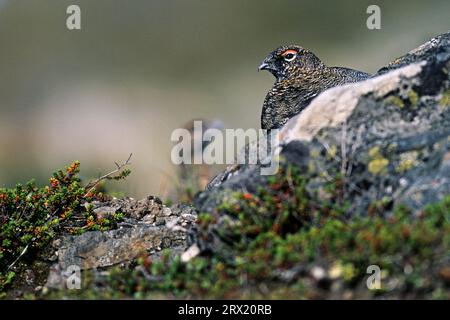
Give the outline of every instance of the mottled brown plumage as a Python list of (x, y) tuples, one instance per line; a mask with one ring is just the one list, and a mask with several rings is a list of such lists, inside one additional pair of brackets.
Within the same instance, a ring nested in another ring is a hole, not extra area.
[(299, 46), (292, 45), (290, 46), (281, 46), (267, 56), (260, 66), (258, 70), (266, 70), (272, 73), (276, 78), (276, 82), (267, 95), (264, 102), (261, 118), (261, 125), (263, 129), (269, 129), (280, 128), (291, 118), (302, 111), (310, 102), (313, 98), (323, 91), (332, 87), (348, 83), (360, 81), (368, 78), (369, 74), (360, 71), (339, 67), (328, 67), (312, 52)]

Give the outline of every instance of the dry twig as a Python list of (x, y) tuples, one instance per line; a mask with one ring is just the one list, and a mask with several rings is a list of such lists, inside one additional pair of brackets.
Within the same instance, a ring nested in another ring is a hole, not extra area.
[(16, 259), (13, 263), (11, 263), (7, 269), (8, 272), (20, 259), (26, 252), (29, 246), (29, 244), (27, 244), (24, 249), (21, 253)]
[(86, 187), (88, 190), (84, 196), (83, 195), (84, 198), (88, 196), (97, 186), (100, 182), (106, 179), (110, 179), (113, 175), (118, 173), (121, 172), (124, 167), (130, 165), (130, 161), (132, 156), (131, 152), (128, 158), (124, 163), (120, 164), (116, 162), (115, 161), (116, 169), (108, 173), (89, 183)]

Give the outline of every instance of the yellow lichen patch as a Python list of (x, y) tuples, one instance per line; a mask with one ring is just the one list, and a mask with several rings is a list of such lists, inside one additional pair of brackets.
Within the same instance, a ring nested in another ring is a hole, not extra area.
[(382, 157), (380, 152), (380, 148), (378, 146), (374, 146), (376, 147), (371, 148), (368, 153), (371, 158), (373, 158)]
[(375, 159), (369, 162), (368, 168), (371, 173), (375, 175), (382, 174), (386, 172), (386, 169), (389, 163), (389, 161), (385, 158), (381, 158), (379, 159)]
[(334, 145), (333, 145), (327, 149), (327, 158), (332, 159), (336, 156), (337, 152), (337, 147)]
[(396, 171), (400, 173), (403, 173), (410, 169), (414, 166), (414, 162), (410, 159), (406, 159), (401, 161), (400, 161), (399, 165), (396, 167)]
[(450, 106), (450, 90), (446, 90), (442, 95), (441, 99), (439, 100), (439, 104), (444, 107)]
[(408, 97), (412, 106), (416, 106), (418, 104), (419, 98), (418, 94), (414, 91), (413, 90), (409, 90), (407, 96), (408, 94)]
[(390, 143), (387, 148), (387, 152), (390, 153), (394, 152), (397, 148), (397, 144), (394, 142), (392, 143)]
[(400, 155), (400, 161), (397, 167), (396, 166), (396, 171), (400, 173), (403, 173), (407, 171), (413, 167), (417, 165), (417, 154), (416, 150), (411, 152), (407, 152)]
[(377, 145), (376, 147), (371, 148), (368, 153), (371, 160), (369, 161), (368, 168), (369, 172), (375, 175), (382, 174), (386, 173), (386, 169), (389, 163), (388, 159), (384, 158), (382, 154), (380, 153), (380, 149)]
[(317, 148), (312, 148), (310, 152), (310, 157), (313, 158), (318, 158), (320, 155), (320, 150)]
[(386, 99), (385, 98), (385, 103), (390, 105), (394, 105), (400, 108), (404, 108), (404, 103), (402, 99), (396, 96), (391, 96)]
[(326, 179), (325, 180), (329, 181), (331, 178), (327, 171), (323, 171), (319, 173), (319, 177), (322, 179)]
[(310, 160), (309, 162), (308, 160), (308, 172), (311, 173), (315, 172), (316, 168), (314, 161)]

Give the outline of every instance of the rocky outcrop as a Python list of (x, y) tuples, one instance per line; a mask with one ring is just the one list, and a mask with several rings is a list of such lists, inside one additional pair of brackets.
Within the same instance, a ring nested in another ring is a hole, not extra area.
[[(450, 66), (450, 32), (433, 39), (391, 63), (367, 80), (330, 89), (320, 95), (300, 114), (290, 120), (279, 132), (280, 143), (278, 147), (281, 158), (301, 169), (308, 181), (307, 189), (311, 194), (320, 192), (329, 178), (338, 175), (342, 176), (344, 185), (343, 198), (350, 202), (349, 214), (365, 215), (370, 205), (381, 200), (388, 209), (398, 204), (407, 204), (418, 210), (428, 203), (436, 202), (450, 193), (450, 115), (448, 111), (450, 104), (449, 74)], [(218, 205), (227, 201), (233, 191), (246, 190), (253, 193), (257, 186), (264, 186), (269, 178), (259, 175), (258, 166), (242, 166), (227, 179), (198, 196), (196, 204), (200, 211), (213, 212)]]
[[(255, 260), (250, 260), (262, 268), (260, 256), (266, 256), (271, 249), (281, 248), (277, 255), (288, 254), (284, 247), (268, 248), (272, 236), (278, 241), (288, 241), (287, 246), (307, 247), (317, 230), (313, 230), (322, 217), (310, 216), (311, 211), (325, 216), (334, 210), (340, 214), (336, 234), (355, 217), (368, 216), (389, 217), (396, 206), (404, 205), (410, 208), (414, 221), (423, 214), (426, 205), (439, 202), (450, 193), (450, 32), (433, 39), (383, 68), (370, 78), (362, 82), (335, 87), (322, 93), (300, 114), (290, 120), (279, 132), (274, 158), (280, 160), (280, 172), (273, 176), (261, 176), (259, 165), (233, 165), (211, 182), (208, 188), (196, 197), (195, 207), (179, 205), (167, 207), (156, 197), (148, 197), (139, 201), (127, 198), (91, 203), (93, 214), (105, 220), (121, 211), (126, 218), (110, 231), (90, 231), (78, 236), (64, 236), (53, 243), (55, 253), (50, 260), (54, 262), (45, 287), (63, 289), (70, 274), (66, 270), (74, 264), (84, 270), (100, 269), (118, 265), (126, 266), (142, 253), (153, 258), (159, 257), (161, 249), (170, 248), (173, 254), (181, 255), (180, 263), (186, 263), (200, 255), (214, 257), (211, 261), (221, 261), (214, 268), (222, 270), (228, 265), (232, 271), (239, 263), (235, 250), (249, 254), (248, 244), (265, 230), (265, 242), (253, 241)], [(339, 278), (341, 273), (354, 273), (353, 265), (335, 263), (328, 267), (320, 249), (310, 247), (320, 253), (318, 260), (299, 263), (279, 265), (268, 273), (256, 277), (270, 277), (284, 285), (300, 277), (308, 277), (321, 288), (330, 286), (331, 279)], [(440, 248), (438, 259), (429, 264), (438, 266), (439, 277), (447, 279), (445, 245), (432, 242)], [(301, 231), (303, 218), (308, 221), (312, 233), (292, 243), (285, 235)], [(381, 240), (361, 231), (364, 237), (374, 243), (374, 253)], [(254, 197), (261, 190), (272, 190), (267, 204), (264, 197)], [(410, 256), (401, 257), (400, 252), (395, 261), (404, 261), (410, 270)], [(304, 207), (298, 212), (291, 205), (282, 206), (292, 200)], [(407, 237), (411, 231), (406, 224), (397, 235)], [(289, 168), (295, 168), (299, 176), (292, 180)], [(150, 275), (144, 272), (145, 281), (156, 281)], [(366, 286), (360, 283), (362, 295), (367, 294)], [(235, 202), (237, 192), (245, 203)], [(261, 216), (249, 217), (254, 212)], [(197, 217), (197, 212), (207, 213)], [(248, 209), (243, 217), (238, 216)]]
[(106, 231), (91, 231), (75, 236), (65, 236), (54, 241), (53, 246), (58, 260), (51, 268), (46, 287), (55, 288), (64, 288), (65, 281), (70, 274), (65, 271), (74, 266), (78, 267), (82, 270), (103, 268), (121, 264), (127, 264), (141, 254), (157, 256), (162, 249), (170, 248), (173, 254), (180, 254), (187, 248), (189, 240), (189, 229), (196, 220), (196, 212), (193, 207), (182, 205), (177, 205), (170, 207), (163, 205), (160, 199), (156, 197), (150, 196), (138, 201), (130, 198), (116, 199), (102, 203), (98, 202), (91, 203), (94, 207), (93, 211), (96, 215), (105, 218), (120, 211), (126, 217), (124, 221), (119, 223), (117, 229)]

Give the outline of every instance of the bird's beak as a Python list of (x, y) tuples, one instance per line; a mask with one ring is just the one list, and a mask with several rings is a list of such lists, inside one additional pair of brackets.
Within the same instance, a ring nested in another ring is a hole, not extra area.
[(267, 70), (269, 68), (269, 64), (265, 62), (263, 62), (259, 65), (258, 70), (258, 71), (265, 70)]

